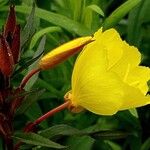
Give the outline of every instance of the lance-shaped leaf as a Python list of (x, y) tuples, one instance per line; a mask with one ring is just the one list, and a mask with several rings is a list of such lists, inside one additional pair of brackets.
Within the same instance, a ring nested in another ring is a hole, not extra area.
[(11, 49), (14, 61), (15, 65), (18, 61), (20, 52), (20, 25), (16, 25), (13, 36), (12, 46)]
[(92, 42), (92, 37), (90, 36), (86, 36), (88, 37), (84, 37), (78, 38), (66, 43), (51, 51), (49, 53), (42, 57), (42, 58), (39, 62), (39, 67), (42, 69), (48, 69), (53, 67), (67, 59), (69, 57), (76, 53), (87, 44), (91, 42)]
[(0, 35), (0, 69), (3, 74), (7, 76), (10, 76), (11, 75), (13, 70), (13, 66), (14, 62), (13, 61), (13, 57), (10, 49), (7, 42), (6, 41), (2, 35)]
[(116, 25), (126, 14), (138, 4), (141, 0), (128, 0), (120, 6), (114, 11), (112, 12), (110, 16), (106, 18), (103, 24), (103, 30), (104, 30), (108, 29)]
[(12, 34), (14, 31), (16, 24), (16, 17), (15, 8), (14, 10), (15, 6), (14, 5), (10, 5), (10, 10), (6, 23), (4, 31), (4, 34), (7, 38), (8, 34)]
[(40, 146), (45, 147), (59, 149), (63, 149), (67, 147), (62, 145), (61, 145), (52, 141), (37, 134), (33, 133), (16, 133), (14, 137), (16, 139), (20, 140), (25, 143), (28, 144)]
[(21, 33), (21, 48), (25, 43), (26, 45), (26, 42), (30, 39), (33, 34), (34, 34), (35, 30), (34, 24), (36, 23), (34, 23), (35, 19), (34, 21), (35, 11), (35, 6), (33, 3), (33, 6), (29, 16), (27, 20), (27, 22), (24, 28)]

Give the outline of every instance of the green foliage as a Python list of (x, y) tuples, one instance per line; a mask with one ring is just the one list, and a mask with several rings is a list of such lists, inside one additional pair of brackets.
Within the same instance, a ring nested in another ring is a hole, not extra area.
[[(90, 34), (90, 32), (86, 27), (81, 24), (66, 17), (62, 15), (51, 12), (38, 8), (37, 8), (36, 12), (36, 16), (39, 17), (44, 20), (59, 26), (67, 30), (83, 36), (84, 35)], [(19, 12), (23, 13), (28, 14), (28, 13), (31, 8), (24, 6), (20, 6), (16, 7), (17, 8), (15, 9)]]
[(149, 150), (150, 148), (150, 138), (148, 138), (143, 144), (141, 148), (141, 150)]
[(28, 41), (26, 40), (30, 40), (29, 39), (33, 34), (35, 31), (34, 27), (33, 24), (34, 26), (34, 21), (35, 9), (35, 5), (34, 5), (29, 16), (26, 24), (23, 30), (22, 29), (21, 42), (21, 47)]
[(16, 139), (20, 140), (25, 143), (33, 145), (47, 147), (51, 148), (60, 149), (65, 148), (65, 146), (63, 146), (54, 142), (39, 135), (34, 133), (27, 133), (29, 134), (25, 133), (16, 133), (14, 137)]
[(104, 30), (108, 29), (116, 25), (128, 12), (140, 2), (140, 0), (129, 0), (123, 4), (119, 7), (113, 12), (112, 13), (109, 17), (107, 17), (103, 24)]
[(35, 33), (33, 37), (32, 36), (32, 40), (31, 40), (29, 49), (33, 49), (36, 44), (40, 38), (46, 34), (47, 33), (57, 32), (61, 32), (61, 28), (59, 27), (54, 27), (56, 26), (52, 27), (48, 27), (41, 30)]
[[(28, 68), (28, 73), (34, 69), (38, 67), (38, 60), (43, 56), (40, 54), (43, 54), (45, 46), (46, 37), (44, 35), (43, 38), (42, 38), (36, 51), (33, 56), (32, 60), (34, 60), (34, 64), (33, 62)], [(38, 75), (38, 73), (36, 74), (30, 78), (30, 81), (29, 81), (27, 85), (26, 83), (25, 90), (27, 90), (27, 91), (31, 89), (31, 88), (38, 78), (39, 73)], [(39, 58), (36, 60), (34, 59)]]
[(29, 108), (30, 108), (31, 105), (38, 100), (39, 96), (44, 93), (44, 90), (40, 90), (39, 92), (39, 90), (35, 90), (34, 92), (33, 90), (33, 93), (27, 96), (26, 97), (23, 103), (17, 111), (17, 114), (21, 114), (25, 113), (25, 111)]
[[(150, 0), (96, 0), (55, 0), (51, 1), (47, 0), (43, 1), (37, 1), (33, 8), (31, 0), (25, 1), (16, 0), (17, 19), (22, 28), (21, 39), (21, 61), (16, 66), (12, 81), (15, 86), (18, 86), (24, 76), (31, 70), (36, 67), (38, 60), (43, 54), (64, 43), (80, 36), (91, 35), (98, 29), (103, 26), (104, 30), (112, 27), (116, 28), (121, 34), (122, 38), (128, 41), (129, 43), (138, 47), (143, 55), (142, 65), (150, 66), (150, 10)], [(36, 134), (32, 133), (25, 134), (23, 133), (17, 133), (14, 135), (14, 139), (21, 140), (24, 144), (21, 149), (35, 149), (44, 150), (65, 148), (69, 150), (94, 150), (98, 149), (105, 150), (124, 150), (128, 149), (135, 150), (146, 150), (150, 149), (150, 132), (149, 128), (150, 116), (150, 108), (148, 106), (136, 110), (122, 111), (113, 116), (98, 116), (87, 112), (83, 112), (79, 114), (73, 114), (66, 110), (61, 112), (41, 123)], [(50, 70), (41, 72), (37, 75), (33, 76), (26, 87), (27, 92), (23, 93), (26, 97), (21, 107), (17, 111), (14, 121), (15, 130), (21, 130), (28, 121), (33, 121), (40, 116), (63, 102), (63, 96), (70, 88), (71, 76), (74, 63), (76, 56), (73, 56), (63, 63)], [(8, 8), (8, 1), (4, 0), (0, 0), (0, 11), (1, 15), (0, 20), (0, 26), (4, 24)], [(0, 150), (3, 146), (3, 141), (0, 139)], [(61, 146), (65, 145), (69, 147)], [(31, 146), (29, 148), (25, 146)]]
[(128, 33), (128, 39), (131, 43), (135, 45), (140, 46), (140, 40), (142, 40), (142, 31), (143, 25), (149, 22), (150, 20), (149, 16), (148, 18), (149, 12), (148, 10), (150, 6), (150, 1), (146, 0), (145, 0), (143, 1), (132, 11), (131, 12), (129, 16), (129, 20)]

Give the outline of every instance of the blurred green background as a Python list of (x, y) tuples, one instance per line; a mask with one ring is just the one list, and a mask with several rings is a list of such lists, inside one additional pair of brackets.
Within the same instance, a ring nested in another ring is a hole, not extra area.
[[(37, 60), (34, 64), (30, 65), (33, 59), (39, 57), (42, 52), (46, 53), (56, 47), (77, 37), (92, 34), (102, 26), (106, 29), (112, 27), (116, 28), (123, 39), (127, 41), (132, 45), (137, 46), (142, 54), (142, 61), (141, 65), (150, 66), (150, 0), (129, 0), (128, 5), (123, 5), (127, 0), (42, 0), (35, 1), (35, 12), (32, 8), (33, 0), (15, 0), (17, 15), (17, 22), (21, 25), (22, 31), (21, 38), (21, 60), (12, 79), (12, 83), (14, 86), (18, 86), (24, 75), (31, 70), (37, 65)], [(40, 124), (38, 130), (41, 135), (63, 145), (69, 145), (68, 150), (150, 150), (150, 106), (146, 106), (135, 110), (125, 111), (119, 112), (115, 115), (111, 116), (101, 116), (95, 115), (89, 112), (83, 112), (79, 114), (74, 114), (66, 110), (59, 113)], [(42, 114), (55, 107), (63, 103), (63, 96), (70, 88), (71, 74), (76, 56), (70, 58), (65, 62), (50, 70), (41, 72), (37, 77), (37, 75), (32, 78), (27, 86), (25, 87), (27, 91), (31, 91), (31, 95), (27, 96), (26, 100), (20, 109), (18, 110), (14, 120), (14, 125), (16, 130), (20, 130), (29, 121), (33, 121)], [(0, 0), (0, 26), (2, 27), (6, 19), (9, 4), (8, 0)], [(34, 149), (42, 149), (46, 150), (51, 148), (31, 146)], [(32, 149), (26, 147), (26, 145), (21, 149)], [(125, 7), (118, 9), (121, 5)], [(111, 17), (112, 12), (114, 17)], [(49, 131), (44, 131), (46, 129)]]

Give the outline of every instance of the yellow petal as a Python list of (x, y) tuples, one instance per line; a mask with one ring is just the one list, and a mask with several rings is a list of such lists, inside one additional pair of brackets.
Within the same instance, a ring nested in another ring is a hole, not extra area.
[(86, 37), (84, 37), (78, 38), (62, 45), (51, 51), (49, 53), (42, 57), (42, 58), (39, 63), (39, 67), (42, 69), (48, 69), (53, 67), (59, 63), (60, 63), (66, 59), (70, 56), (78, 52), (81, 48), (87, 44), (92, 41), (92, 37), (88, 36)]
[(122, 56), (123, 52), (122, 45), (123, 44), (119, 34), (116, 30), (112, 28), (112, 29), (107, 30), (102, 33), (102, 29), (99, 30), (95, 33), (94, 38), (94, 39), (98, 41), (105, 46), (106, 52), (107, 50), (108, 64), (109, 62), (108, 66), (108, 70), (110, 68), (119, 61)]
[(107, 72), (107, 61), (106, 52), (103, 46), (98, 41), (94, 41), (86, 46), (82, 53), (79, 56), (75, 64), (72, 77), (72, 105), (77, 106), (75, 107), (81, 106), (86, 109), (94, 113), (108, 115), (116, 113), (122, 104), (121, 98), (123, 94), (123, 90), (121, 88), (122, 84), (119, 79), (115, 74)]
[[(114, 114), (118, 111), (122, 104), (122, 99), (123, 95), (122, 84), (117, 77), (112, 73), (104, 73), (101, 75), (98, 74), (100, 73), (96, 73), (92, 75), (91, 74), (90, 70), (88, 73), (87, 71), (87, 77), (84, 77), (84, 80), (79, 81), (81, 82), (76, 83), (76, 86), (72, 88), (72, 102), (74, 106), (81, 106), (86, 109), (96, 114), (105, 115), (110, 115)], [(80, 76), (82, 78), (83, 78), (81, 74)]]
[(88, 78), (89, 73), (87, 76), (87, 71), (90, 70), (90, 73), (93, 74), (98, 71), (100, 76), (103, 72), (104, 71), (106, 71), (108, 62), (106, 52), (100, 42), (95, 41), (85, 46), (85, 47), (79, 55), (76, 61), (73, 72), (72, 77), (72, 87), (74, 87), (77, 81), (78, 82), (79, 82), (85, 79), (84, 78), (86, 75)]
[(147, 93), (148, 89), (147, 82), (150, 78), (150, 69), (147, 67), (138, 66), (140, 62), (141, 58), (141, 55), (137, 48), (133, 46), (129, 46), (126, 42), (123, 42), (123, 53), (122, 58), (109, 70), (116, 72), (121, 78), (124, 82), (134, 87), (139, 88), (144, 95)]
[(130, 70), (134, 67), (138, 66), (141, 60), (141, 55), (137, 48), (133, 46), (130, 46), (124, 41), (122, 45), (123, 53), (121, 58), (113, 67), (112, 65), (111, 71), (113, 71), (117, 73), (123, 80), (127, 80), (126, 79)]
[(148, 68), (144, 67), (139, 67), (140, 59), (141, 61), (141, 56), (137, 48), (128, 45), (126, 42), (122, 41), (118, 33), (114, 29), (110, 29), (104, 32), (103, 33), (101, 28), (98, 32), (96, 32), (93, 38), (95, 41), (85, 46), (85, 47), (78, 57), (75, 64), (72, 77), (72, 89), (70, 95), (71, 106), (74, 108), (84, 108), (96, 114), (105, 115), (114, 115), (117, 111), (146, 105), (150, 103), (150, 96), (145, 96), (147, 89), (147, 82), (150, 77), (150, 72)]
[(145, 105), (150, 104), (150, 96), (144, 96), (144, 95), (139, 89), (126, 85), (124, 87), (125, 94), (123, 99), (124, 99), (123, 105), (121, 106), (120, 110), (130, 109), (131, 108), (140, 107)]
[(148, 91), (148, 87), (147, 83), (149, 79), (150, 81), (150, 68), (142, 66), (138, 66), (129, 71), (129, 73), (126, 80), (126, 83), (130, 84), (129, 85), (139, 89), (145, 96)]

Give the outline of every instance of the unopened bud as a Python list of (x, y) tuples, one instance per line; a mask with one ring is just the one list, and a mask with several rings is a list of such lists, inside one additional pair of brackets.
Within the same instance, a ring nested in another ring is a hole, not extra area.
[(16, 19), (15, 6), (14, 5), (10, 5), (10, 12), (9, 12), (7, 20), (5, 25), (4, 32), (4, 36), (7, 37), (9, 33), (10, 34), (13, 34), (16, 24)]
[(88, 37), (84, 37), (78, 38), (66, 43), (51, 51), (49, 53), (42, 57), (39, 63), (39, 67), (44, 70), (44, 69), (48, 69), (53, 67), (67, 59), (69, 57), (76, 53), (83, 47), (87, 44), (93, 41), (91, 36), (86, 36)]
[(15, 64), (18, 62), (20, 53), (20, 25), (16, 25), (13, 36), (13, 39), (11, 49), (14, 61)]
[(7, 42), (4, 37), (0, 35), (0, 71), (4, 74), (2, 75), (10, 76), (12, 74), (13, 70), (14, 63), (12, 54)]

